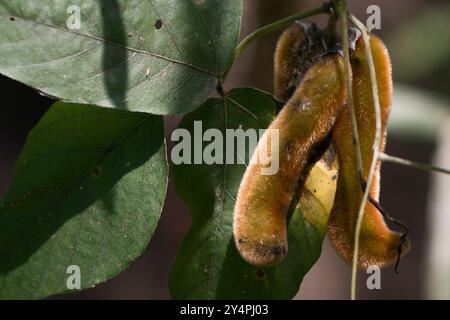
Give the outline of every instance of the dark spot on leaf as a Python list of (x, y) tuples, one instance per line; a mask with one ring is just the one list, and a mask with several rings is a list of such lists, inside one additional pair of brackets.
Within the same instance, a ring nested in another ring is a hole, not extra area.
[(9, 20), (11, 21), (15, 21), (15, 18), (14, 17), (10, 17)]
[(247, 241), (243, 238), (240, 238), (238, 241), (239, 244), (242, 244), (246, 242)]
[(162, 20), (158, 19), (155, 24), (155, 28), (158, 30), (162, 28), (163, 25)]
[(263, 269), (259, 268), (257, 268), (256, 271), (256, 277), (259, 279), (264, 279), (265, 277), (265, 271)]
[(332, 178), (332, 180), (336, 180), (337, 179), (337, 175), (333, 175)]
[(314, 188), (313, 193), (316, 193), (318, 191), (315, 189)]
[(95, 167), (92, 174), (96, 177), (99, 177), (101, 175), (101, 171), (100, 167), (96, 166), (98, 167)]

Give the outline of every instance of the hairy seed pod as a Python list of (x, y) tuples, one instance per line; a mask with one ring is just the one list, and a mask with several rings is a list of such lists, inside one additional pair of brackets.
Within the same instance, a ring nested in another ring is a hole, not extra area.
[(291, 97), (295, 90), (299, 85), (305, 73), (324, 52), (320, 31), (315, 24), (306, 23), (301, 21), (297, 21), (284, 31), (277, 42), (274, 58), (274, 93), (277, 98), (283, 101), (287, 101)]
[[(274, 93), (276, 98), (286, 102), (292, 95), (304, 76), (306, 72), (325, 52), (324, 43), (321, 32), (316, 25), (301, 21), (297, 21), (283, 32), (278, 41), (274, 56)], [(338, 170), (338, 162), (335, 150), (331, 140), (330, 145), (324, 154), (312, 167), (306, 174), (304, 182), (299, 191), (297, 208), (299, 207), (305, 219), (318, 229), (325, 231), (326, 229), (328, 217), (331, 211), (334, 199), (336, 189)]]
[[(340, 55), (334, 53), (322, 57), (306, 72), (299, 86), (259, 141), (250, 163), (241, 182), (234, 211), (233, 230), (234, 236), (238, 250), (244, 259), (253, 265), (262, 266), (274, 265), (282, 259), (287, 253), (286, 215), (301, 177), (306, 166), (313, 156), (315, 151), (331, 131), (337, 116), (346, 103), (346, 93), (344, 77), (343, 60)], [(277, 144), (279, 152), (279, 169), (275, 174), (269, 175), (261, 174), (265, 165), (257, 160), (273, 143)], [(275, 131), (279, 136), (278, 142), (271, 137), (276, 137)]]
[[(328, 227), (328, 236), (336, 250), (347, 262), (351, 262), (353, 255), (355, 230), (358, 213), (363, 194), (355, 157), (350, 112), (346, 107), (338, 118), (332, 134), (336, 147), (339, 160), (339, 174), (334, 205), (330, 217)], [(372, 148), (375, 135), (375, 117), (370, 76), (363, 37), (359, 37), (355, 49), (351, 57), (351, 64), (353, 75), (352, 89), (360, 142), (363, 167), (363, 178), (367, 181), (369, 169), (373, 154)], [(365, 210), (360, 236), (358, 266), (363, 268), (373, 265), (384, 266), (394, 263), (397, 258), (401, 235), (389, 229), (384, 220), (382, 215), (372, 204), (368, 203)], [(383, 133), (381, 151), (383, 151), (385, 146), (387, 123), (391, 107), (393, 90), (392, 85), (391, 66), (387, 49), (378, 37), (371, 35), (370, 40), (375, 69), (379, 95)], [(378, 162), (370, 192), (371, 197), (377, 201), (379, 197), (380, 171), (380, 164)], [(405, 241), (402, 246), (402, 252), (406, 253), (409, 249), (409, 242)]]

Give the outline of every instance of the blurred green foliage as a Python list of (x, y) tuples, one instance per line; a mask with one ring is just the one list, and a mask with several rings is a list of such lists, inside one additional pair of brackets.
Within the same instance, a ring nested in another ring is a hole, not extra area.
[(414, 85), (419, 85), (440, 93), (450, 96), (450, 25), (449, 21), (450, 13), (450, 2), (438, 5), (430, 4), (426, 10), (419, 11), (417, 15), (404, 20), (397, 29), (394, 30), (386, 40), (387, 44), (390, 49), (392, 60), (394, 77), (398, 80)]

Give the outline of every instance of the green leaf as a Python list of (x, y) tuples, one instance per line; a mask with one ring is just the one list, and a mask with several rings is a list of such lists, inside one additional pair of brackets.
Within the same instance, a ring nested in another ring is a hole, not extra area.
[[(37, 89), (48, 95), (55, 96), (67, 101), (158, 114), (171, 114), (191, 111), (205, 101), (217, 84), (217, 78), (221, 76), (229, 63), (238, 38), (242, 8), (242, 0), (112, 0), (105, 1), (83, 0), (0, 0), (0, 72)], [(71, 24), (77, 16), (77, 5), (80, 10), (80, 29), (72, 29), (78, 25)]]
[(58, 102), (54, 104), (30, 134), (16, 165), (16, 172), (11, 185), (0, 205), (0, 298), (38, 298), (67, 291), (67, 266), (78, 265), (81, 272), (81, 288), (91, 287), (112, 277), (124, 269), (141, 254), (148, 244), (159, 219), (165, 196), (167, 184), (167, 168), (162, 117), (158, 116)]
[[(169, 277), (170, 290), (174, 299), (217, 299), (226, 298), (239, 299), (262, 298), (292, 298), (298, 290), (302, 278), (319, 256), (325, 228), (312, 224), (305, 219), (300, 210), (296, 210), (290, 222), (288, 231), (289, 245), (289, 253), (282, 263), (275, 267), (260, 269), (250, 265), (243, 260), (237, 251), (232, 235), (232, 218), (236, 196), (246, 165), (242, 164), (230, 164), (198, 165), (182, 164), (174, 167), (174, 181), (177, 192), (189, 208), (192, 216), (192, 226), (185, 238), (178, 257)], [(180, 126), (193, 134), (194, 130), (194, 121), (201, 121), (203, 129), (216, 128), (223, 132), (227, 129), (266, 129), (274, 117), (277, 103), (269, 94), (253, 89), (233, 89), (225, 99), (210, 99), (198, 110), (185, 116)], [(310, 210), (320, 213), (323, 208), (312, 194), (308, 196)], [(225, 152), (238, 152), (236, 148)], [(249, 157), (244, 159), (248, 163)]]

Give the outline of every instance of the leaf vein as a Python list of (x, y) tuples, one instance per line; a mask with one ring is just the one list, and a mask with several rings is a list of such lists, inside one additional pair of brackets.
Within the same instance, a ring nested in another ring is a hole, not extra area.
[[(15, 19), (20, 19), (29, 23), (45, 27), (64, 32), (70, 33), (74, 35), (86, 37), (92, 39), (118, 47), (124, 49), (126, 49), (133, 52), (151, 56), (177, 64), (184, 65), (191, 68), (215, 77), (219, 76), (215, 73), (198, 66), (191, 63), (175, 59), (168, 57), (152, 52), (146, 50), (142, 50), (130, 47), (119, 43), (106, 40), (97, 36), (91, 35), (86, 34), (72, 30), (60, 27), (46, 23), (36, 21), (26, 17), (14, 16)], [(0, 12), (0, 15), (8, 19), (12, 16)]]

